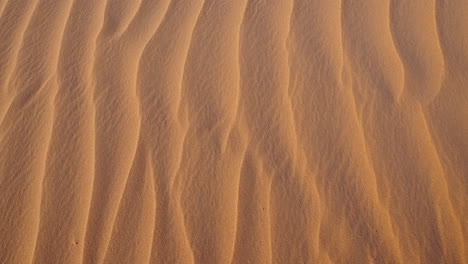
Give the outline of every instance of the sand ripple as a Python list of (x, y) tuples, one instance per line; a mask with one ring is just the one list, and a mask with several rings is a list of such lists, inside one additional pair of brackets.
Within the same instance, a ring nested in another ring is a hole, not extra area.
[(381, 0), (287, 0), (283, 1), (221, 0), (95, 0), (0, 0), (0, 263), (98, 263), (416, 263), (468, 263), (468, 87), (468, 6), (465, 0)]

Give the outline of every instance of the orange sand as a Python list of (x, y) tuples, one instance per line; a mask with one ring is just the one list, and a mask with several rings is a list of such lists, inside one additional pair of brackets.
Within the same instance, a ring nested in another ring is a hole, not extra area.
[(149, 0), (0, 0), (0, 264), (33, 263), (41, 264), (236, 263), (276, 263), (376, 263), (468, 263), (468, 2), (464, 0)]

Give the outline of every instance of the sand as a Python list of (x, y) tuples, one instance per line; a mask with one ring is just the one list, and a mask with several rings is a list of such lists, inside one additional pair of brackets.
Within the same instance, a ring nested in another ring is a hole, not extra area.
[(270, 0), (0, 0), (0, 264), (202, 263), (281, 263), (412, 263), (468, 263), (468, 2), (464, 0)]

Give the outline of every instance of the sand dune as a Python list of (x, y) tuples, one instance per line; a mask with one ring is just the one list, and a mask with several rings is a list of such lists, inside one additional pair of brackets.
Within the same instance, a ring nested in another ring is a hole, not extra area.
[(104, 0), (88, 1), (66, 0), (0, 0), (0, 263), (71, 263), (240, 263), (468, 263), (468, 3), (464, 0), (328, 0), (255, 1), (251, 0)]

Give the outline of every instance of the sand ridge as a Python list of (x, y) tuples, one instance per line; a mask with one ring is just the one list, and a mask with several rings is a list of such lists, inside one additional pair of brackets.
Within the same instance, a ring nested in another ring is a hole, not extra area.
[(396, 263), (466, 263), (468, 259), (467, 185), (468, 173), (468, 42), (468, 5), (462, 0), (385, 0), (381, 1), (349, 0), (290, 0), (286, 1), (220, 0), (98, 0), (94, 1), (0, 0), (0, 263)]

